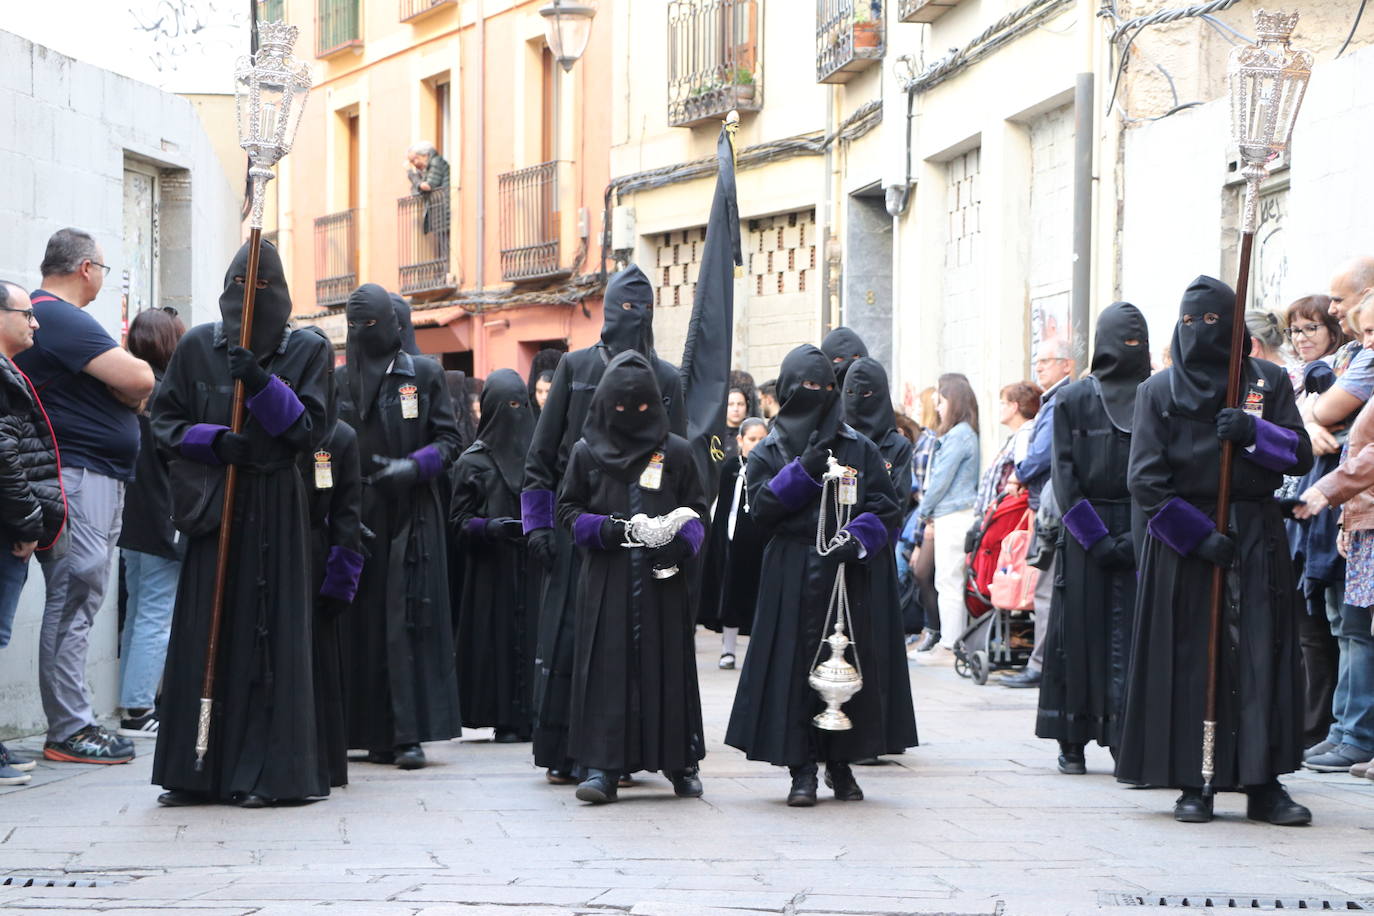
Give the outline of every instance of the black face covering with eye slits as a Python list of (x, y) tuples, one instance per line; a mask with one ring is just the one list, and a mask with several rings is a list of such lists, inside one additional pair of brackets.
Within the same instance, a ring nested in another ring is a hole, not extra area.
[[(612, 477), (623, 482), (632, 481), (642, 472), (650, 455), (662, 446), (670, 431), (669, 420), (654, 370), (647, 357), (630, 349), (612, 358), (599, 383), (589, 405), (583, 436), (593, 455)], [(638, 410), (641, 404), (647, 404), (645, 411)]]
[[(837, 389), (830, 361), (822, 351), (811, 345), (802, 345), (791, 351), (784, 359), (779, 371), (777, 394), (781, 407), (774, 420), (773, 431), (778, 437), (788, 457), (797, 457), (805, 450), (813, 432), (819, 433), (820, 442), (831, 442), (842, 424), (843, 402)], [(806, 388), (803, 383), (808, 381), (818, 385), (819, 389)]]
[(522, 488), (526, 458), (535, 425), (535, 419), (531, 409), (525, 382), (515, 370), (501, 369), (493, 372), (486, 378), (481, 395), (481, 420), (477, 435), (491, 454), (504, 480), (513, 491), (518, 493)]
[(1099, 317), (1095, 334), (1091, 373), (1098, 381), (1106, 411), (1115, 426), (1126, 431), (1131, 430), (1137, 387), (1151, 374), (1147, 321), (1136, 305), (1119, 301), (1105, 309)]
[[(1199, 276), (1187, 288), (1180, 304), (1180, 319), (1175, 327), (1171, 344), (1172, 364), (1170, 381), (1173, 404), (1179, 414), (1211, 422), (1224, 403), (1231, 346), (1232, 323), (1235, 306), (1235, 292), (1226, 284), (1208, 276)], [(1211, 325), (1203, 319), (1207, 313), (1215, 313), (1219, 319)], [(1185, 324), (1184, 316), (1192, 319)]]

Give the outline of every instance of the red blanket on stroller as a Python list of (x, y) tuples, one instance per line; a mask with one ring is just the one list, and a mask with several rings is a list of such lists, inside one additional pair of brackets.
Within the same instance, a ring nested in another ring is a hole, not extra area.
[(1024, 492), (1015, 496), (1001, 495), (988, 511), (982, 521), (974, 548), (966, 559), (965, 596), (966, 607), (973, 618), (980, 617), (993, 607), (990, 597), (990, 588), (997, 566), (1003, 539), (1021, 523), (1028, 508), (1028, 496)]

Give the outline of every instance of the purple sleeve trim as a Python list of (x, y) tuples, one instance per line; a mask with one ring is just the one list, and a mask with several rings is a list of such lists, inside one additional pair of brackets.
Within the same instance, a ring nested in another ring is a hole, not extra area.
[(278, 377), (274, 375), (266, 386), (258, 393), (247, 398), (246, 403), (249, 410), (268, 434), (274, 437), (279, 436), (292, 426), (304, 412), (305, 408), (294, 392)]
[(584, 513), (573, 522), (573, 534), (575, 543), (579, 546), (600, 550), (606, 549), (601, 537), (601, 526), (608, 516), (589, 513)]
[(799, 459), (794, 459), (786, 465), (768, 482), (768, 488), (784, 507), (790, 510), (797, 510), (809, 503), (822, 490), (822, 485), (809, 476), (802, 466)]
[(678, 536), (683, 538), (691, 548), (691, 555), (695, 556), (698, 553), (705, 536), (704, 524), (698, 519), (689, 519), (678, 532)]
[(887, 528), (877, 516), (870, 512), (864, 512), (852, 519), (845, 528), (851, 535), (857, 539), (864, 548), (868, 556), (874, 556), (888, 545), (889, 541)]
[(359, 580), (364, 564), (363, 554), (341, 546), (333, 546), (330, 550), (325, 569), (325, 576), (320, 591), (321, 595), (351, 602), (355, 598)]
[(487, 519), (478, 517), (474, 517), (468, 521), (465, 526), (468, 537), (477, 538), (484, 537), (486, 532)]
[(1173, 497), (1151, 519), (1148, 525), (1149, 533), (1179, 554), (1185, 556), (1190, 555), (1203, 540), (1216, 529), (1215, 522), (1208, 515), (1180, 497)]
[(416, 461), (419, 471), (419, 478), (422, 482), (431, 480), (439, 475), (443, 470), (443, 459), (437, 447), (433, 445), (429, 445), (411, 453), (408, 457)]
[(220, 434), (228, 431), (228, 427), (211, 424), (195, 424), (186, 430), (179, 449), (184, 457), (209, 465), (219, 465), (223, 463), (213, 450), (213, 445)]
[(1299, 438), (1296, 432), (1263, 419), (1256, 419), (1255, 441), (1253, 447), (1245, 452), (1246, 457), (1255, 464), (1273, 471), (1283, 471), (1292, 466), (1297, 461), (1297, 449)]
[(1109, 535), (1109, 531), (1092, 505), (1087, 499), (1082, 499), (1061, 516), (1066, 528), (1075, 538), (1085, 550), (1089, 550), (1098, 542)]
[(555, 494), (549, 490), (529, 490), (521, 493), (521, 515), (524, 534), (528, 534), (535, 530), (554, 527)]

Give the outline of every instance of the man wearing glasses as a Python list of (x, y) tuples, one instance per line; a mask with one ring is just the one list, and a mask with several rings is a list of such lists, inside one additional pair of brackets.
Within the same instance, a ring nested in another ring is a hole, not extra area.
[(84, 681), (89, 633), (103, 600), (120, 531), (125, 483), (132, 479), (140, 442), (137, 410), (153, 389), (154, 379), (150, 365), (126, 352), (84, 308), (95, 299), (109, 270), (102, 251), (89, 233), (67, 227), (50, 237), (41, 267), (42, 286), (30, 295), (38, 325), (32, 347), (14, 359), (40, 394), (56, 437), (68, 507), (68, 522), (57, 557), (40, 554), (47, 589), (39, 657), (40, 692), (49, 727), (43, 756), (53, 760), (105, 764), (129, 762), (134, 756), (133, 743), (97, 725)]

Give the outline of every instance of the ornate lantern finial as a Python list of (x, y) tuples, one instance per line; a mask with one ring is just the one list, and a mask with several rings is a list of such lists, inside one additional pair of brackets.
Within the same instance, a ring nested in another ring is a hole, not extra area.
[(290, 56), (298, 34), (297, 27), (280, 22), (264, 22), (259, 25), (259, 50), (257, 54), (238, 59), (235, 70), (235, 91), (238, 129), (240, 146), (248, 152), (253, 189), (251, 226), (261, 227), (265, 183), (273, 178), (272, 167), (290, 151), (312, 83), (308, 65)]

